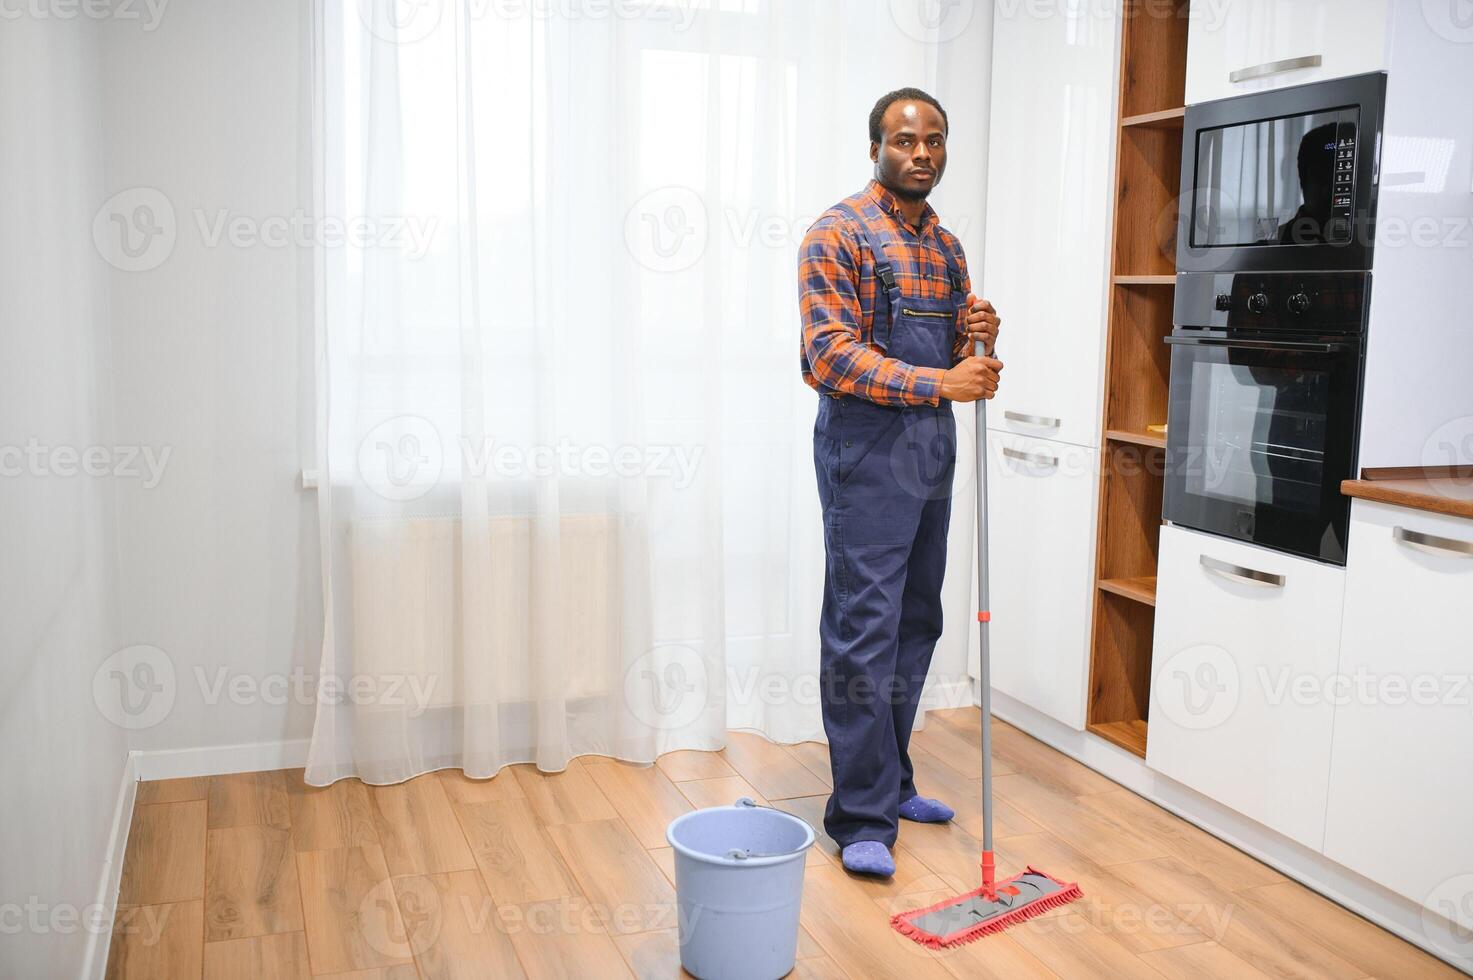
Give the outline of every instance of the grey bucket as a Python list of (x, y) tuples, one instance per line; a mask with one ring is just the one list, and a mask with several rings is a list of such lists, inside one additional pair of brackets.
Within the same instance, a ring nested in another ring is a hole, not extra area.
[(666, 836), (674, 851), (681, 963), (685, 970), (702, 980), (774, 980), (791, 972), (795, 961), (806, 850), (815, 842), (814, 830), (802, 819), (743, 797), (731, 806), (701, 809), (680, 816), (669, 824)]

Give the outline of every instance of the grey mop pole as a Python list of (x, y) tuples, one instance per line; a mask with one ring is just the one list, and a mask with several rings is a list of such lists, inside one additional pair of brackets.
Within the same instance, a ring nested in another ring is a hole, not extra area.
[[(991, 700), (989, 631), (990, 617), (988, 571), (987, 486), (987, 457), (986, 398), (979, 398), (976, 403), (977, 549), (978, 583), (977, 587), (980, 646), (979, 684), (980, 688), (983, 818), (983, 847), (981, 861), (984, 895), (990, 900), (995, 898), (995, 860), (993, 848), (993, 818), (991, 722)], [(975, 350), (978, 355), (985, 353), (979, 342)]]

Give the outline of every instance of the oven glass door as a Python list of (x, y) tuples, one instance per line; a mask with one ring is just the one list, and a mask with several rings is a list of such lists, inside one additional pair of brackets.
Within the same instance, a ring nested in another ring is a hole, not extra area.
[(1344, 564), (1348, 503), (1339, 490), (1341, 481), (1352, 476), (1357, 435), (1359, 351), (1356, 341), (1268, 341), (1184, 336), (1173, 334), (1164, 515), (1171, 522), (1330, 562)]

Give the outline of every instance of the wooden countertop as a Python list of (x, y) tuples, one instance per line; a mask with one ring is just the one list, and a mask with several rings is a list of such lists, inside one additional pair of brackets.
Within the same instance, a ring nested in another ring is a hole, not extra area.
[(1363, 470), (1360, 479), (1342, 481), (1341, 492), (1347, 496), (1473, 519), (1473, 466), (1405, 467), (1371, 468)]

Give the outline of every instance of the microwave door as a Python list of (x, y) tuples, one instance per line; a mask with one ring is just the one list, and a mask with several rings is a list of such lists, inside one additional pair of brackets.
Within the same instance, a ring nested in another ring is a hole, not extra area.
[(1167, 457), (1165, 516), (1172, 522), (1328, 561), (1343, 561), (1345, 509), (1338, 485), (1352, 473), (1356, 435), (1355, 377), (1359, 357), (1354, 343), (1307, 341), (1262, 341), (1173, 335)]

